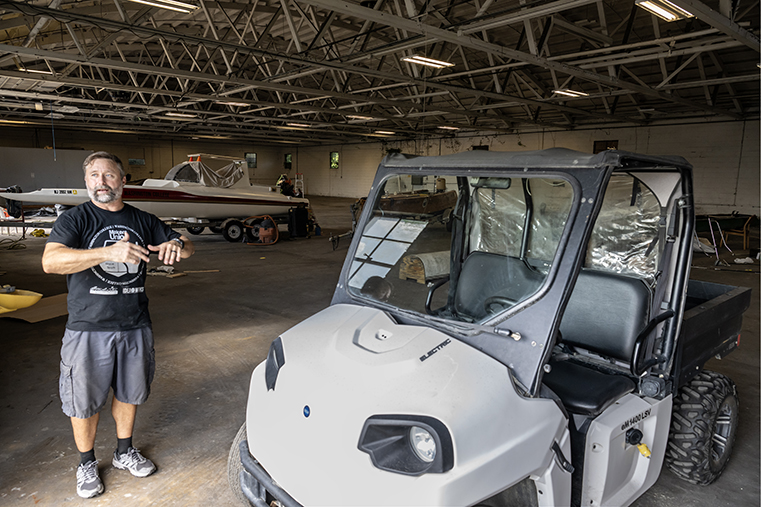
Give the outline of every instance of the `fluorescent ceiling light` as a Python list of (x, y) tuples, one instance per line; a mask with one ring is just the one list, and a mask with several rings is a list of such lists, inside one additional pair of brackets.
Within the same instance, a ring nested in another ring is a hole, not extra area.
[(685, 10), (668, 0), (636, 0), (635, 4), (640, 7), (663, 19), (668, 22), (674, 21), (692, 17), (695, 15)]
[(446, 126), (439, 126), (436, 128), (444, 130), (459, 130), (459, 128), (458, 127)]
[(395, 132), (391, 131), (388, 131), (379, 130), (375, 131), (375, 134), (388, 135), (395, 135)]
[(360, 120), (373, 120), (374, 118), (366, 116), (356, 115), (347, 115), (347, 118), (351, 119)]
[(454, 64), (449, 62), (437, 60), (417, 55), (414, 56), (402, 58), (402, 61), (404, 61), (421, 65), (428, 66), (439, 69), (454, 66)]
[(242, 102), (228, 101), (216, 101), (216, 103), (224, 105), (235, 106), (246, 107), (250, 106), (250, 104)]
[(583, 92), (569, 89), (557, 89), (552, 92), (561, 95), (572, 97), (584, 97), (588, 96), (588, 94)]
[(166, 9), (188, 14), (193, 10), (198, 8), (198, 6), (191, 4), (174, 0), (158, 0), (154, 1), (146, 0), (130, 0), (130, 1), (147, 5)]
[(54, 73), (49, 70), (44, 70), (30, 69), (23, 67), (19, 70), (29, 73), (32, 73), (50, 75), (54, 75), (52, 74)]
[(198, 116), (194, 114), (175, 112), (168, 112), (164, 115), (169, 117), (186, 118), (195, 118)]
[(130, 134), (134, 134), (137, 132), (125, 130), (111, 129), (100, 128), (102, 129), (95, 129), (95, 131), (107, 133), (111, 133)]
[(287, 126), (296, 127), (309, 128), (311, 125), (299, 123), (286, 123)]
[(11, 124), (30, 125), (34, 125), (38, 124), (37, 122), (10, 120), (0, 119), (0, 123), (7, 124)]

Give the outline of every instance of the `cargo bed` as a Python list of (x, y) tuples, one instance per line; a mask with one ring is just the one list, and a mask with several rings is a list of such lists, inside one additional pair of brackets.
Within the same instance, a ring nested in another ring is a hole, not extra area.
[(743, 312), (750, 306), (751, 289), (695, 280), (689, 280), (685, 310), (678, 345), (676, 372), (677, 387), (684, 385), (702, 369), (705, 362), (714, 356), (722, 358), (739, 346)]

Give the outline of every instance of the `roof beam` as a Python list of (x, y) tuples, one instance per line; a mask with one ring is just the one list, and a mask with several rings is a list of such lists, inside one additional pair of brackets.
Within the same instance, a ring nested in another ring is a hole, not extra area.
[(574, 76), (579, 78), (617, 88), (623, 88), (671, 102), (679, 103), (692, 108), (705, 110), (717, 115), (728, 116), (739, 119), (739, 116), (722, 109), (699, 104), (667, 94), (651, 88), (626, 82), (616, 77), (602, 75), (583, 69), (491, 43), (472, 37), (468, 37), (452, 31), (423, 24), (384, 12), (380, 12), (341, 0), (300, 0), (301, 2), (371, 20), (414, 33), (421, 33), (427, 37), (458, 44), (487, 53), (491, 52), (505, 58), (514, 59)]
[[(206, 74), (176, 69), (156, 67), (140, 64), (95, 58), (86, 59), (77, 55), (0, 44), (0, 52), (6, 52), (34, 56), (38, 58), (48, 58), (55, 61), (73, 62), (129, 72), (130, 77), (136, 85), (134, 73), (141, 72), (152, 75), (159, 75), (172, 77), (177, 79), (186, 78), (196, 81), (222, 83), (249, 88), (258, 88), (287, 93), (296, 93), (306, 95), (328, 96), (352, 102), (361, 101), (367, 104), (379, 104), (392, 107), (405, 107), (417, 110), (424, 110), (428, 106), (407, 100), (387, 99), (296, 86), (262, 81), (244, 79), (233, 76), (224, 76), (213, 74)], [(36, 75), (33, 79), (23, 72), (1, 71), (0, 75), (39, 81), (44, 82), (60, 82), (56, 76)], [(434, 111), (465, 116), (478, 116), (477, 112), (457, 109), (436, 107)], [(461, 90), (455, 86), (439, 85), (444, 88), (456, 91)], [(535, 123), (515, 117), (514, 122), (527, 123)], [(575, 112), (582, 110), (555, 106), (564, 109)], [(159, 90), (151, 90), (143, 93), (163, 93)]]
[(478, 32), (482, 30), (488, 30), (533, 19), (539, 17), (550, 16), (555, 13), (561, 11), (584, 6), (599, 1), (597, 0), (558, 0), (553, 2), (531, 7), (521, 9), (520, 11), (497, 17), (484, 20), (477, 20), (458, 27), (457, 32), (458, 35), (467, 35)]
[[(123, 22), (80, 14), (67, 10), (58, 10), (27, 4), (19, 4), (5, 0), (0, 0), (0, 7), (26, 14), (55, 16), (58, 20), (77, 21), (145, 35), (162, 37), (170, 40), (191, 42), (203, 47), (207, 45), (221, 52), (225, 56), (225, 50), (234, 50), (268, 57), (278, 61), (311, 67), (340, 70), (404, 83), (411, 85), (435, 87), (451, 91), (504, 100), (505, 96), (501, 94), (433, 82), (429, 80), (378, 71), (361, 66), (334, 61), (317, 61), (309, 58), (297, 57), (224, 41), (166, 31), (146, 26), (128, 25)], [(548, 60), (469, 37), (461, 37), (446, 30), (419, 24), (414, 21), (376, 11), (372, 9), (343, 3), (334, 5), (353, 11), (360, 8), (358, 15), (370, 18), (381, 17), (380, 23), (385, 24), (389, 21), (401, 22), (403, 29), (410, 29), (415, 32), (430, 30), (447, 36), (453, 43), (466, 45), (472, 48), (534, 63), (542, 66), (553, 67), (565, 73), (580, 73), (587, 79), (598, 79), (598, 74)], [(545, 106), (575, 114), (612, 119), (602, 114), (553, 104)], [(95, 63), (96, 59), (84, 59), (68, 60), (68, 56), (59, 52), (45, 51), (50, 59), (62, 61), (75, 61), (81, 64)], [(273, 81), (257, 81), (255, 87), (288, 92), (295, 88), (284, 85), (277, 90)], [(19, 54), (23, 51), (18, 46), (0, 45), (0, 51)], [(313, 88), (296, 87), (304, 94), (330, 94)], [(542, 105), (536, 101), (519, 97), (509, 97), (513, 100), (530, 105)], [(304, 0), (304, 3), (321, 5), (325, 3), (332, 6), (332, 1)], [(107, 67), (111, 60), (97, 59), (99, 65)], [(651, 90), (642, 91), (643, 87), (637, 86), (637, 91), (644, 93), (658, 93)], [(617, 118), (618, 120), (639, 123), (638, 119)], [(165, 69), (153, 68), (149, 72), (163, 73)], [(530, 119), (515, 119), (520, 122), (535, 123)], [(715, 114), (727, 114), (722, 110), (716, 109)], [(607, 84), (618, 87), (627, 85), (621, 84)], [(459, 111), (455, 114), (470, 114), (465, 111)], [(671, 100), (665, 93), (662, 99)], [(382, 100), (374, 99), (379, 104)]]
[(757, 52), (761, 52), (761, 44), (758, 37), (741, 27), (719, 12), (715, 11), (699, 0), (670, 0), (675, 4), (685, 10), (693, 14), (702, 21), (728, 35)]

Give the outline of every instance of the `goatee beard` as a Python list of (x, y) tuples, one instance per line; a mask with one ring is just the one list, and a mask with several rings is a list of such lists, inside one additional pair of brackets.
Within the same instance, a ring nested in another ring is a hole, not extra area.
[[(90, 189), (88, 187), (88, 194), (91, 199), (99, 203), (106, 204), (114, 201), (121, 197), (122, 193), (122, 189), (120, 188), (115, 189), (105, 185)], [(105, 190), (109, 191), (105, 194), (99, 194), (98, 191), (100, 190)]]

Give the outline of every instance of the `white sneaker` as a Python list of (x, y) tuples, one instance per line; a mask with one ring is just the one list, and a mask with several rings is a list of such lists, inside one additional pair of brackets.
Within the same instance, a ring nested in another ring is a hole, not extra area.
[(135, 477), (147, 477), (156, 471), (156, 467), (153, 462), (140, 454), (140, 451), (130, 446), (127, 453), (119, 455), (117, 451), (115, 451), (112, 463), (115, 468), (125, 470), (129, 470)]
[(94, 460), (84, 464), (80, 464), (77, 469), (77, 494), (83, 498), (92, 498), (101, 494), (104, 490), (103, 484), (99, 476), (98, 467), (98, 461)]

